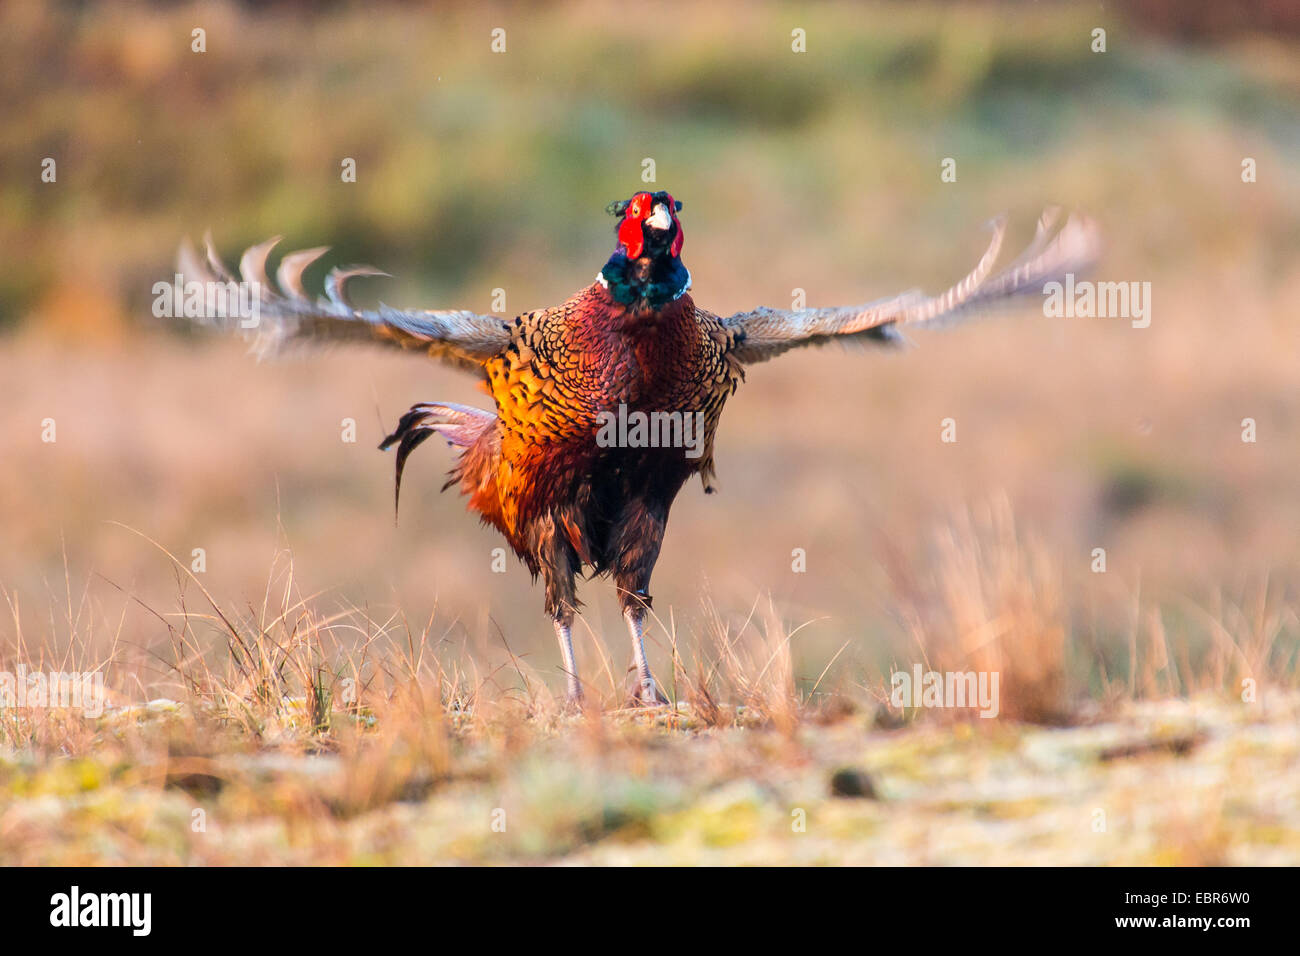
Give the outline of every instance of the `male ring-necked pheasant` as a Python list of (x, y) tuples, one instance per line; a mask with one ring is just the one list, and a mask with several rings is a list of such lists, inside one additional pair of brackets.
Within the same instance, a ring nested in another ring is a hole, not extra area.
[[(618, 217), (617, 246), (593, 283), (562, 304), (508, 319), (464, 311), (357, 310), (344, 290), (351, 277), (383, 274), (369, 267), (336, 268), (325, 279), (326, 297), (314, 301), (303, 291), (302, 272), (326, 250), (314, 249), (285, 256), (277, 273), (279, 294), (265, 278), (266, 259), (276, 239), (246, 251), (239, 266), (244, 281), (258, 284), (260, 317), (252, 334), (263, 350), (301, 339), (368, 339), (417, 350), (481, 376), (496, 405), (493, 412), (445, 402), (415, 404), (380, 447), (396, 446), (396, 484), (410, 451), (435, 432), (461, 451), (451, 477), (483, 520), (500, 531), (533, 575), (545, 579), (545, 605), (558, 637), (570, 701), (582, 695), (570, 634), (577, 602), (574, 578), (582, 571), (613, 576), (632, 641), (640, 703), (664, 702), (647, 664), (642, 635), (650, 584), (672, 502), (688, 478), (698, 473), (707, 492), (713, 491), (713, 438), (724, 404), (743, 379), (744, 368), (800, 346), (837, 341), (899, 341), (901, 328), (951, 319), (1015, 294), (1039, 291), (1046, 281), (1089, 265), (1099, 244), (1092, 221), (1072, 217), (1056, 232), (1056, 210), (1045, 212), (1031, 246), (1006, 270), (991, 275), (1005, 231), (999, 220), (986, 253), (966, 277), (936, 298), (912, 291), (858, 306), (793, 310), (759, 309), (723, 318), (697, 307), (689, 293), (692, 278), (682, 261), (681, 203), (665, 192), (642, 192), (607, 207)], [(187, 244), (182, 247), (181, 270), (187, 279), (226, 283), (235, 281), (208, 243), (206, 262)], [(616, 416), (635, 421), (636, 413), (663, 427), (657, 435), (608, 427)], [(701, 430), (697, 441), (680, 440), (697, 421)]]

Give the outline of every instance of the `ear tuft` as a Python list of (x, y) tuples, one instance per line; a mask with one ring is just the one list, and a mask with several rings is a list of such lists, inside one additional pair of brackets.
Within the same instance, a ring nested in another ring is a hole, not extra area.
[(683, 203), (679, 200), (674, 200), (675, 211), (680, 212), (683, 207)]

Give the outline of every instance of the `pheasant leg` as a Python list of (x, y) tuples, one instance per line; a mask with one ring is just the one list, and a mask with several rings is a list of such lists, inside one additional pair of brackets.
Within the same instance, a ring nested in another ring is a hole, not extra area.
[(660, 690), (650, 670), (645, 652), (643, 634), (645, 611), (644, 603), (625, 607), (624, 615), (630, 633), (636, 670), (636, 688), (634, 695), (636, 701), (645, 706), (667, 705), (669, 701)]

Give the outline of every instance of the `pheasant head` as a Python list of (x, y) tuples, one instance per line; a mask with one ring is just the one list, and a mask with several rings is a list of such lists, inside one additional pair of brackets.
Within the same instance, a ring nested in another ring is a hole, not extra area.
[(599, 273), (598, 280), (607, 288), (614, 299), (623, 304), (655, 310), (680, 297), (690, 286), (690, 275), (680, 258), (684, 236), (677, 214), (683, 206), (665, 191), (637, 193), (629, 199), (610, 203), (606, 210), (619, 218), (616, 250)]

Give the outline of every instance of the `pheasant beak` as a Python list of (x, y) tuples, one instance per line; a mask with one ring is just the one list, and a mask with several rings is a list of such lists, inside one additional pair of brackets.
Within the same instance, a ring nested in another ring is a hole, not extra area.
[(680, 223), (675, 214), (674, 202), (669, 195), (666, 202), (656, 202), (652, 209), (651, 215), (646, 218), (644, 223), (648, 231), (658, 236), (666, 236), (672, 232), (671, 243), (667, 251), (674, 259), (680, 255), (683, 242), (683, 234)]
[(646, 226), (657, 231), (667, 232), (672, 226), (672, 217), (665, 203), (657, 203), (653, 208), (652, 215), (648, 217), (645, 221)]

